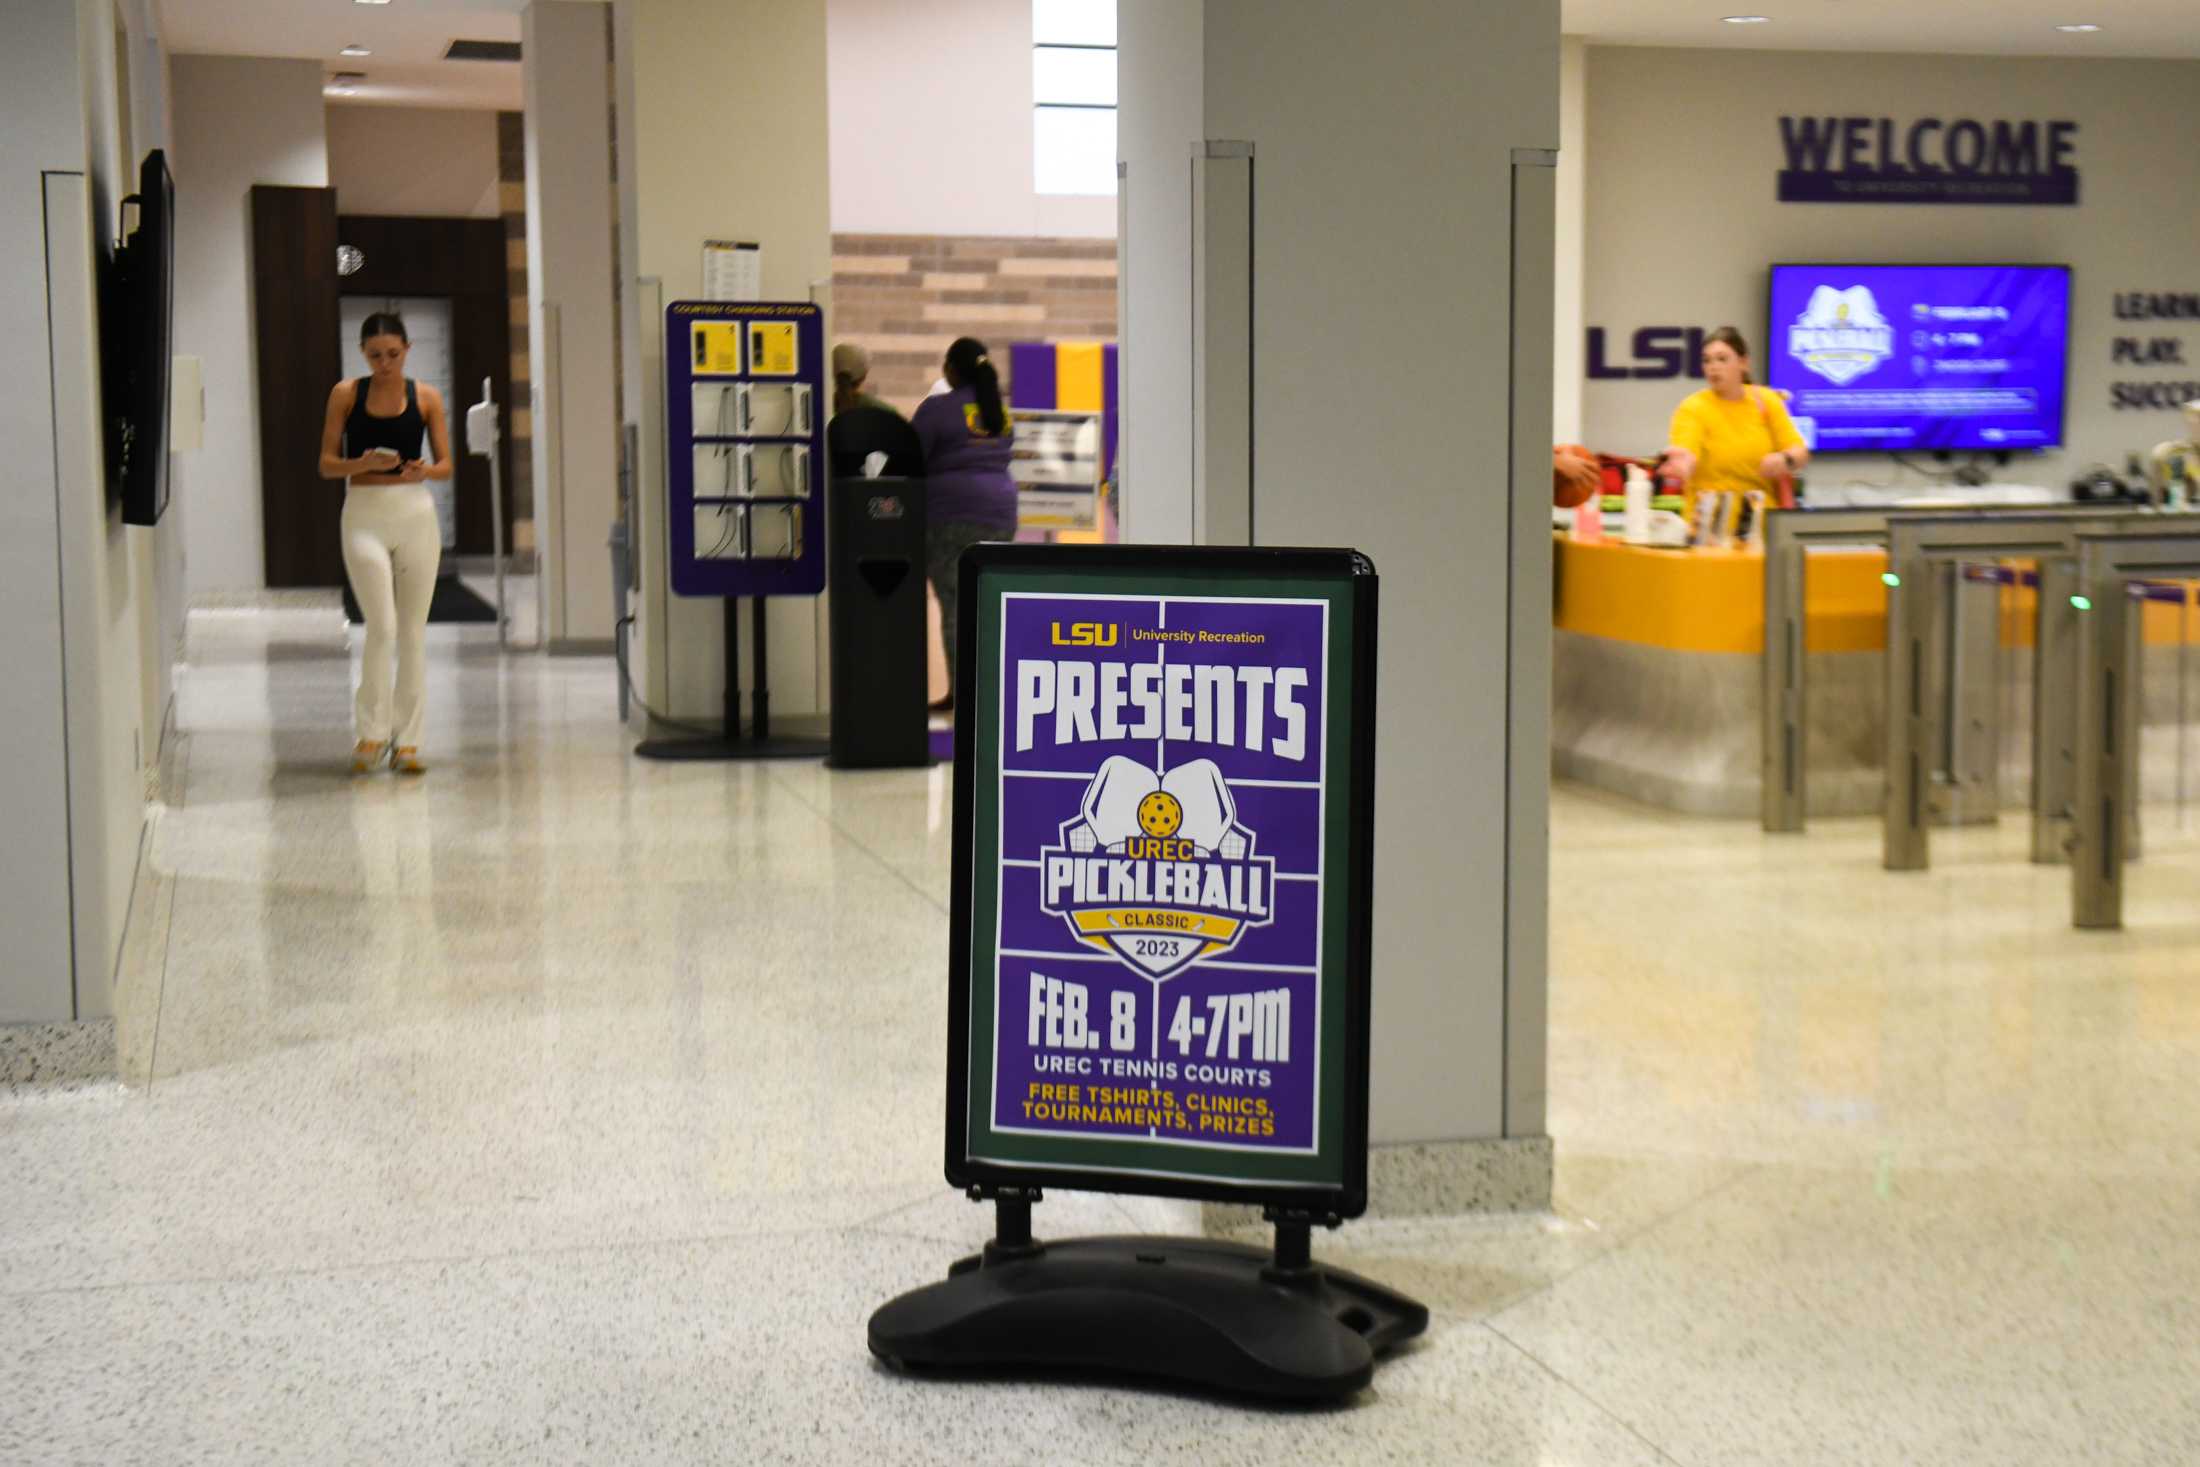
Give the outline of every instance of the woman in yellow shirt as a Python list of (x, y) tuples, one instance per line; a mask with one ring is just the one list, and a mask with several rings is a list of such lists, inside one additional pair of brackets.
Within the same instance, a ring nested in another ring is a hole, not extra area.
[(1810, 455), (1779, 394), (1752, 384), (1748, 344), (1735, 328), (1723, 325), (1706, 338), (1701, 360), (1708, 386), (1684, 399), (1674, 413), (1660, 477), (1684, 483), (1693, 491), (1768, 491), (1808, 462)]

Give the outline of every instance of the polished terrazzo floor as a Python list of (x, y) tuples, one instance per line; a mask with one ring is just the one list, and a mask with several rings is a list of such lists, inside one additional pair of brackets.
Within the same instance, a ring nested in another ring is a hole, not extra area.
[[(938, 1182), (948, 795), (945, 773), (836, 774), (814, 766), (656, 766), (630, 758), (606, 662), (499, 658), (485, 633), (437, 631), (428, 779), (346, 779), (344, 629), (327, 612), (196, 612), (168, 805), (157, 818), (126, 954), (118, 1048), (131, 1084), (0, 1096), (0, 1463), (1135, 1463), (1944, 1464), (2187, 1463), (2200, 1459), (2200, 840), (2157, 811), (2121, 935), (2072, 932), (2065, 873), (2027, 865), (2021, 826), (1941, 834), (1931, 874), (1884, 875), (1871, 822), (1827, 822), (1801, 840), (1668, 816), (1562, 788), (1555, 801), (1551, 1085), (1559, 1205), (1548, 1215), (1360, 1223), (1317, 1247), (1426, 1298), (1437, 1321), (1351, 1410), (1276, 1414), (1121, 1388), (910, 1383), (876, 1367), (862, 1348), (866, 1313), (982, 1238), (986, 1217)], [(1038, 1210), (1042, 1232), (1195, 1227), (1188, 1207), (1061, 1195)]]

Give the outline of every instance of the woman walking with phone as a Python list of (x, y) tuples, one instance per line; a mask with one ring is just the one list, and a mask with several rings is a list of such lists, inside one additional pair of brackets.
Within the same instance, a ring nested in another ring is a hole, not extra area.
[(441, 551), (440, 523), (426, 481), (449, 479), (453, 471), (444, 403), (437, 389), (404, 376), (409, 339), (399, 315), (375, 312), (361, 326), (361, 348), (371, 374), (333, 387), (325, 416), (319, 464), (322, 477), (347, 481), (340, 529), (346, 572), (366, 625), (361, 678), (355, 700), (354, 773), (365, 774), (386, 765), (408, 775), (425, 773), (419, 749), (424, 710), (425, 632)]

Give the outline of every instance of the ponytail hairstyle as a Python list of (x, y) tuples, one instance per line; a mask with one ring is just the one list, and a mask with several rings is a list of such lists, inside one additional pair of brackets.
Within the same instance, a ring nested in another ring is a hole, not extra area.
[(960, 384), (970, 386), (974, 391), (980, 424), (987, 435), (998, 435), (1006, 429), (1007, 419), (1001, 396), (997, 371), (991, 363), (983, 343), (973, 338), (963, 337), (956, 340), (948, 349), (946, 363)]
[(367, 316), (361, 325), (360, 342), (362, 346), (369, 340), (378, 335), (393, 335), (409, 346), (409, 338), (402, 317), (394, 312), (376, 312)]
[[(1705, 339), (1706, 346), (1714, 343), (1726, 345), (1739, 357), (1746, 360), (1750, 355), (1748, 343), (1738, 330), (1730, 325), (1722, 325), (1710, 333)], [(1754, 385), (1754, 377), (1745, 367), (1742, 379), (1745, 384)]]
[(857, 406), (861, 387), (867, 379), (870, 365), (868, 352), (854, 343), (842, 342), (834, 346), (830, 354), (833, 380), (833, 411), (837, 413), (850, 410)]

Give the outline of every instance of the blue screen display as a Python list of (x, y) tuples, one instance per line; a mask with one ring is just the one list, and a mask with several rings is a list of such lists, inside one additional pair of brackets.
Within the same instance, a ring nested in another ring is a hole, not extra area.
[(2070, 278), (2066, 266), (1878, 266), (1778, 265), (1772, 267), (1768, 343), (1759, 360), (1769, 385), (1786, 393), (1796, 425), (1813, 451), (1893, 453), (1936, 450), (2040, 450), (2062, 443)]

